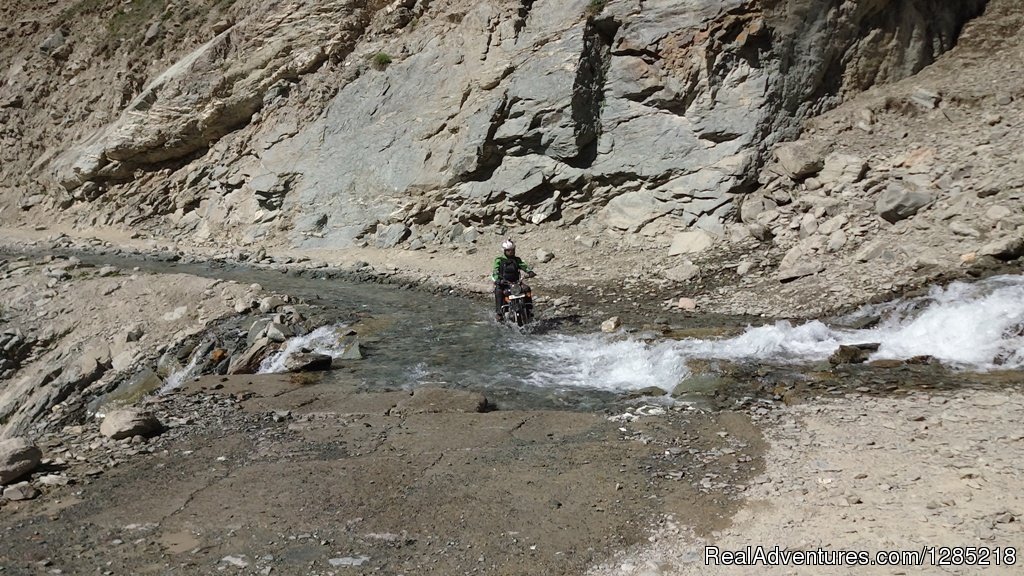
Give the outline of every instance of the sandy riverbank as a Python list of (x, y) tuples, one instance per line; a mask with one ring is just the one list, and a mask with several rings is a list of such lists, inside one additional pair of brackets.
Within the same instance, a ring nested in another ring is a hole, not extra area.
[[(1017, 383), (949, 392), (915, 393), (902, 397), (882, 397), (852, 394), (836, 399), (815, 401), (775, 410), (761, 420), (769, 447), (765, 455), (765, 470), (743, 493), (745, 503), (727, 528), (698, 538), (686, 532), (686, 518), (678, 519), (678, 531), (662, 531), (652, 545), (617, 559), (591, 575), (615, 576), (714, 574), (1018, 574), (1024, 561), (1019, 557), (1024, 529), (1024, 471), (1020, 463), (1024, 453), (1024, 397)], [(748, 546), (800, 551), (866, 551), (872, 555), (881, 551), (932, 551), (924, 556), (923, 567), (891, 566), (707, 566), (705, 554), (709, 545), (724, 551), (742, 551)], [(972, 565), (971, 557), (954, 557), (956, 547), (970, 549), (989, 566)], [(953, 565), (936, 566), (943, 559), (953, 561)]]

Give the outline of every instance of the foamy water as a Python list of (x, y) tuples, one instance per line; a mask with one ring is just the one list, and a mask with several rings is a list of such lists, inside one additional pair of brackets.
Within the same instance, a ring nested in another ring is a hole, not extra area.
[[(175, 390), (181, 387), (185, 382), (189, 381), (198, 376), (200, 371), (202, 362), (205, 358), (204, 354), (193, 352), (187, 365), (182, 369), (169, 375), (165, 382), (158, 392), (164, 394)], [(204, 346), (199, 346), (197, 350), (205, 348)]]
[(258, 373), (277, 373), (285, 371), (285, 362), (293, 354), (310, 351), (337, 357), (341, 356), (345, 352), (345, 347), (340, 338), (345, 333), (346, 326), (341, 324), (319, 327), (308, 334), (288, 339), (279, 351), (267, 357), (261, 364)]
[(877, 329), (864, 331), (863, 335), (880, 343), (881, 347), (874, 358), (906, 358), (917, 355), (930, 355), (950, 365), (969, 369), (988, 370), (995, 368), (1024, 368), (1024, 276), (1001, 276), (976, 284), (955, 283), (944, 289), (934, 288), (927, 298), (915, 300), (912, 304), (926, 303), (927, 307), (919, 313), (907, 310), (905, 305), (897, 307)]
[(519, 345), (538, 359), (528, 379), (531, 384), (553, 386), (574, 386), (614, 390), (633, 390), (651, 386), (671, 389), (689, 374), (684, 364), (690, 359), (716, 359), (801, 364), (825, 360), (842, 344), (878, 343), (881, 347), (870, 359), (904, 359), (921, 355), (929, 355), (954, 368), (984, 371), (995, 369), (1018, 369), (1024, 367), (1024, 276), (1001, 276), (974, 284), (954, 283), (945, 288), (935, 287), (924, 297), (864, 308), (851, 317), (873, 316), (882, 318), (876, 328), (860, 330), (836, 328), (817, 320), (799, 324), (783, 321), (748, 329), (737, 337), (721, 339), (689, 339), (650, 345), (637, 341), (623, 341), (601, 336), (552, 336), (526, 339)]
[[(842, 344), (879, 343), (880, 347), (871, 359), (903, 359), (927, 354), (954, 368), (983, 371), (999, 368), (1024, 368), (1024, 276), (1003, 276), (973, 284), (955, 283), (945, 288), (935, 288), (925, 297), (866, 308), (850, 316), (882, 318), (875, 328), (860, 330), (837, 328), (817, 320), (800, 324), (781, 322), (750, 328), (737, 337), (718, 339), (691, 339), (650, 343), (618, 335), (591, 334), (587, 335), (503, 335), (501, 357), (512, 367), (510, 373), (524, 385), (560, 389), (574, 388), (616, 391), (639, 390), (653, 385), (669, 391), (688, 376), (687, 360), (700, 358), (799, 364), (825, 360)], [(286, 356), (305, 348), (333, 355), (341, 354), (337, 334), (340, 327), (323, 327), (306, 336), (290, 340), (281, 352), (265, 361), (260, 372), (282, 371)], [(448, 368), (442, 364), (432, 364), (415, 372), (443, 375)], [(457, 368), (466, 374), (465, 363)]]
[(683, 354), (671, 340), (651, 345), (638, 340), (614, 338), (601, 335), (569, 336), (565, 335), (527, 337), (515, 343), (513, 347), (532, 360), (526, 367), (524, 381), (533, 386), (560, 388), (585, 388), (618, 391), (625, 390), (637, 390), (654, 386), (664, 388), (667, 383), (679, 383), (688, 373)]
[(945, 288), (934, 287), (927, 296), (864, 308), (850, 318), (881, 317), (877, 327), (861, 330), (834, 328), (818, 321), (797, 325), (784, 322), (749, 329), (738, 337), (716, 341), (690, 340), (678, 343), (688, 356), (804, 362), (825, 360), (840, 344), (879, 343), (881, 348), (870, 359), (906, 359), (914, 356), (929, 355), (952, 367), (983, 371), (998, 368), (1021, 368), (1024, 364), (1024, 276), (1001, 276), (974, 284), (954, 283)]

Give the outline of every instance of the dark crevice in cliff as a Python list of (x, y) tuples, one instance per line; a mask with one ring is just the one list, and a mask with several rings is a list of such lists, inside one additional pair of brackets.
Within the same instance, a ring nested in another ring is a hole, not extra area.
[(601, 131), (601, 109), (603, 105), (607, 71), (611, 60), (611, 47), (620, 24), (612, 18), (588, 19), (584, 35), (584, 46), (577, 68), (571, 97), (571, 115), (574, 127), (574, 135), (578, 152), (576, 157), (565, 159), (567, 164), (579, 168), (585, 168), (591, 166), (597, 155), (597, 147)]
[(535, 0), (520, 0), (520, 5), (517, 11), (516, 19), (514, 25), (514, 33), (517, 38), (519, 34), (525, 27), (527, 20), (533, 7)]
[(485, 181), (490, 179), (501, 164), (505, 155), (505, 149), (495, 138), (497, 132), (500, 128), (509, 118), (509, 114), (513, 103), (506, 95), (498, 104), (491, 116), (487, 134), (478, 148), (475, 168), (461, 177), (461, 181)]

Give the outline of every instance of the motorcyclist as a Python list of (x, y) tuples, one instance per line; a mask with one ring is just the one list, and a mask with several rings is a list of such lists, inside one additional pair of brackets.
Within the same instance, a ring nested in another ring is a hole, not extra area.
[[(520, 271), (524, 272), (528, 278), (536, 275), (527, 264), (515, 254), (516, 247), (514, 242), (509, 238), (502, 243), (503, 254), (495, 259), (491, 276), (494, 283), (495, 311), (496, 320), (501, 321), (502, 317), (501, 310), (504, 299), (504, 289), (509, 285), (519, 282), (521, 276)], [(524, 283), (524, 290), (529, 291)]]

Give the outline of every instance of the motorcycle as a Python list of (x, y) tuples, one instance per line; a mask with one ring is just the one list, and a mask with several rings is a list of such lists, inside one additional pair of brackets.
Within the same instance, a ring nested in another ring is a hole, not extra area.
[(526, 285), (522, 281), (503, 285), (504, 301), (501, 310), (503, 321), (511, 325), (523, 327), (532, 322), (534, 318), (533, 311), (532, 290)]

